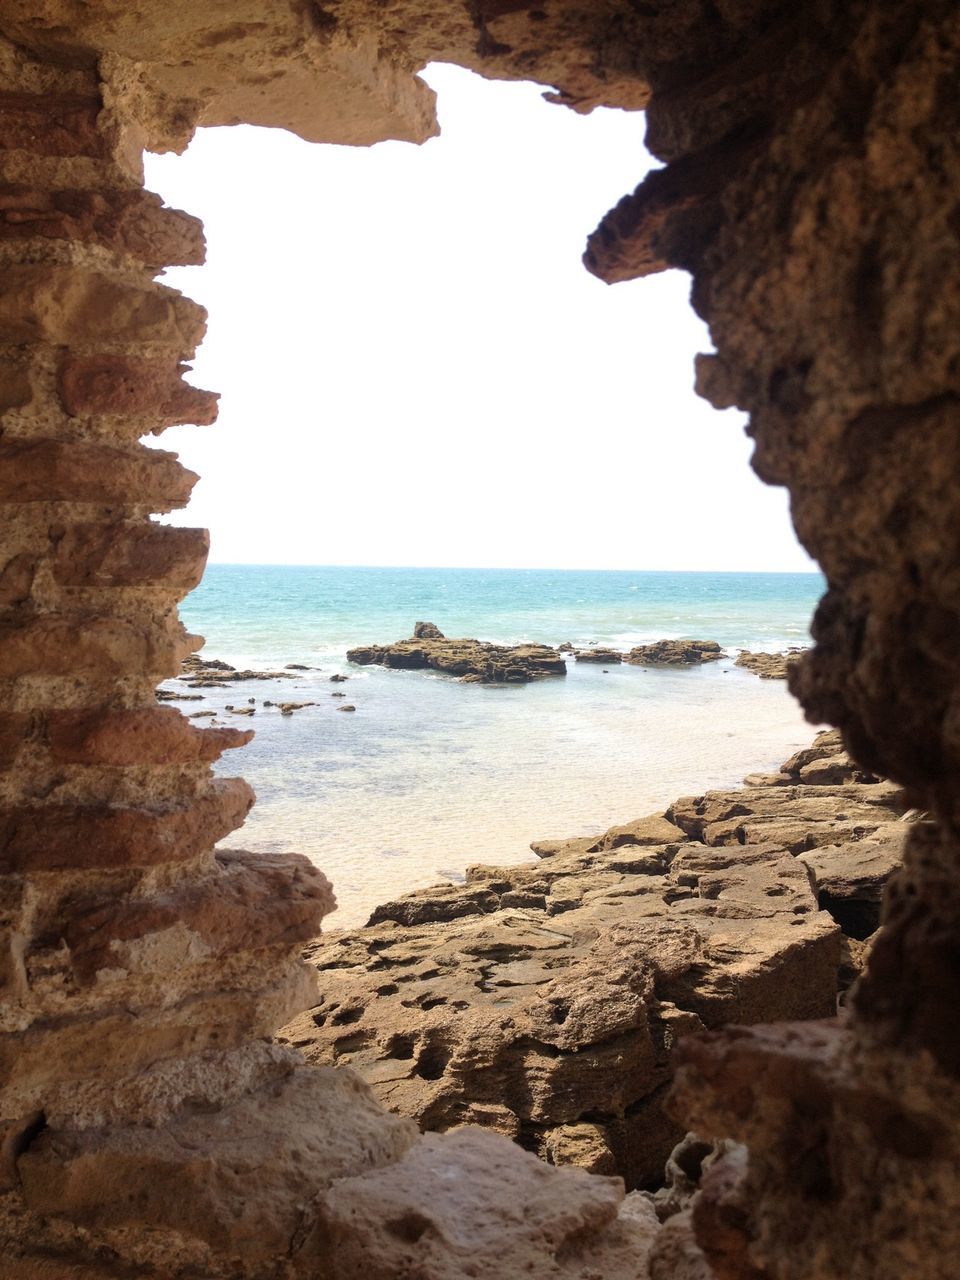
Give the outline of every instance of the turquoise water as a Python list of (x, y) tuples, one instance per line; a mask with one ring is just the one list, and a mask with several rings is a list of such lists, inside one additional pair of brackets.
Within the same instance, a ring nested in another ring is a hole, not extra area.
[[(341, 906), (329, 925), (356, 924), (377, 902), (418, 885), (461, 876), (469, 862), (526, 860), (530, 839), (589, 833), (663, 807), (679, 794), (738, 782), (745, 772), (772, 767), (813, 734), (781, 682), (763, 681), (732, 666), (737, 648), (774, 650), (808, 642), (808, 621), (824, 585), (819, 575), (355, 568), (212, 565), (182, 608), (186, 627), (207, 637), (204, 653), (243, 666), (275, 669), (293, 661), (314, 668), (280, 684), (258, 682), (204, 691), (203, 702), (178, 704), (185, 713), (214, 710), (217, 722), (254, 727), (258, 735), (244, 751), (228, 754), (218, 770), (243, 774), (258, 792), (258, 803), (244, 828), (226, 842), (264, 851), (295, 849), (309, 855), (333, 879)], [(407, 637), (417, 619), (433, 620), (445, 633), (505, 642), (602, 643), (621, 648), (660, 637), (715, 639), (731, 651), (730, 659), (700, 669), (677, 671), (568, 663), (568, 677), (503, 689), (466, 685), (435, 674), (349, 667), (344, 651), (355, 644)], [(264, 699), (317, 702), (287, 718), (262, 705)], [(256, 715), (239, 721), (224, 708), (255, 699)], [(336, 711), (344, 700), (357, 706), (353, 715)], [(330, 684), (334, 672), (350, 675), (346, 684)]]

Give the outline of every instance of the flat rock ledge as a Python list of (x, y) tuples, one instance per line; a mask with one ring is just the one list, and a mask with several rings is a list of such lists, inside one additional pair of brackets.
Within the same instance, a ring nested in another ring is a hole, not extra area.
[(412, 638), (387, 645), (360, 646), (347, 651), (347, 661), (359, 665), (381, 665), (388, 668), (414, 670), (431, 669), (461, 678), (463, 682), (493, 685), (526, 683), (546, 676), (565, 676), (567, 664), (559, 651), (548, 646), (531, 644), (504, 646), (469, 638), (448, 639), (433, 623), (417, 622)]
[(882, 885), (897, 866), (907, 830), (900, 789), (857, 769), (832, 731), (787, 761), (778, 774), (756, 776), (744, 789), (680, 798), (665, 811), (590, 837), (536, 842), (537, 864), (515, 867), (473, 866), (462, 884), (441, 884), (381, 905), (364, 928), (325, 938), (308, 953), (320, 974), (321, 1003), (286, 1027), (283, 1037), (318, 1064), (346, 1064), (358, 1072), (388, 1109), (417, 1121), (423, 1131), (447, 1131), (472, 1123), (505, 1134), (550, 1163), (623, 1176), (629, 1189), (659, 1186), (666, 1158), (683, 1134), (660, 1106), (672, 1076), (671, 1055), (677, 1040), (708, 1027), (830, 1017), (863, 963), (869, 938), (877, 926)]
[(735, 661), (736, 666), (752, 672), (762, 679), (786, 679), (790, 669), (804, 651), (801, 647), (793, 647), (778, 653), (754, 652), (742, 650)]

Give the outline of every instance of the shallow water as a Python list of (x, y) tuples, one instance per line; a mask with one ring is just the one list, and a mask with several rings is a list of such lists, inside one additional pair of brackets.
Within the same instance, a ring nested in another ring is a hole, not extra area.
[[(472, 861), (528, 861), (530, 839), (586, 834), (663, 807), (678, 795), (737, 783), (746, 772), (771, 768), (813, 735), (781, 681), (761, 681), (727, 661), (680, 671), (569, 663), (567, 677), (494, 690), (430, 673), (349, 667), (344, 658), (347, 646), (408, 636), (416, 619), (434, 620), (448, 635), (466, 634), (504, 642), (611, 643), (621, 648), (667, 635), (719, 640), (724, 646), (775, 649), (807, 641), (807, 620), (823, 585), (818, 575), (613, 573), (457, 570), (404, 570), (214, 565), (183, 607), (188, 628), (207, 636), (205, 654), (242, 666), (274, 669), (294, 661), (318, 668), (281, 683), (258, 682), (202, 691), (204, 702), (177, 704), (187, 713), (256, 701), (256, 716), (242, 720), (223, 712), (221, 721), (256, 728), (257, 736), (243, 752), (229, 753), (217, 771), (243, 774), (258, 792), (258, 803), (245, 826), (225, 843), (263, 851), (298, 850), (310, 856), (333, 880), (341, 906), (329, 925), (355, 925), (379, 901), (440, 878), (459, 878)], [(262, 706), (262, 699), (318, 702), (286, 718)], [(329, 683), (335, 670), (350, 675), (346, 685)], [(336, 711), (346, 700), (358, 708), (353, 714)]]

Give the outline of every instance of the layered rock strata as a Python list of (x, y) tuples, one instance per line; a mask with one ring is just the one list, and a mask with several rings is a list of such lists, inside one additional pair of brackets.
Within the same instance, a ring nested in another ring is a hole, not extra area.
[[(420, 890), (376, 909), (367, 928), (334, 936), (313, 952), (324, 1000), (283, 1033), (313, 1062), (350, 1064), (388, 1107), (433, 1132), (476, 1123), (508, 1135), (546, 1160), (624, 1177), (628, 1186), (658, 1186), (669, 1151), (682, 1133), (662, 1107), (674, 1046), (686, 1035), (725, 1024), (828, 1017), (836, 1011), (840, 965), (853, 961), (837, 922), (861, 941), (876, 929), (881, 887), (897, 865), (907, 830), (899, 788), (875, 779), (854, 782), (855, 766), (847, 759), (848, 777), (834, 776), (843, 754), (835, 734), (821, 734), (814, 746), (787, 760), (781, 776), (740, 790), (679, 799), (665, 812), (590, 837), (534, 843), (538, 866), (469, 868), (465, 883)], [(810, 764), (832, 762), (832, 770), (813, 780)]]
[(360, 646), (347, 651), (347, 660), (358, 665), (379, 665), (398, 670), (432, 670), (458, 677), (465, 682), (490, 684), (523, 683), (546, 676), (566, 675), (566, 663), (558, 651), (548, 646), (532, 644), (504, 646), (473, 639), (451, 639), (446, 637), (431, 623), (417, 622), (413, 638), (388, 645)]

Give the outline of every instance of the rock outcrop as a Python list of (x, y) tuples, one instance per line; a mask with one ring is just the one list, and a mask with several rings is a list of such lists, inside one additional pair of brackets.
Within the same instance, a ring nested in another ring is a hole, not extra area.
[(415, 670), (431, 669), (459, 678), (465, 682), (491, 684), (522, 683), (548, 676), (566, 675), (566, 663), (557, 650), (543, 645), (502, 646), (474, 639), (448, 639), (431, 623), (416, 623), (420, 631), (413, 638), (388, 645), (360, 646), (347, 651), (347, 660), (358, 665), (381, 665), (392, 669)]
[(697, 665), (718, 660), (726, 655), (716, 641), (683, 640), (665, 639), (634, 647), (622, 660), (632, 665), (655, 667), (662, 666), (680, 667)]
[(804, 650), (796, 647), (778, 653), (758, 652), (742, 650), (735, 661), (735, 665), (757, 674), (761, 679), (786, 679), (792, 666), (796, 663)]
[[(659, 1185), (668, 1153), (682, 1133), (662, 1109), (663, 1094), (672, 1074), (671, 1049), (682, 1036), (725, 1024), (828, 1017), (836, 1011), (843, 926), (861, 940), (870, 905), (874, 914), (882, 880), (896, 869), (906, 830), (900, 789), (882, 781), (803, 784), (795, 770), (781, 785), (761, 785), (678, 800), (665, 812), (589, 837), (533, 844), (542, 861), (535, 866), (469, 868), (465, 883), (417, 891), (376, 909), (367, 928), (334, 936), (313, 952), (324, 1000), (283, 1033), (311, 1062), (350, 1064), (387, 1106), (433, 1132), (475, 1123), (506, 1134), (551, 1162), (622, 1175), (631, 1187)], [(808, 754), (837, 753), (835, 735), (823, 734)]]

